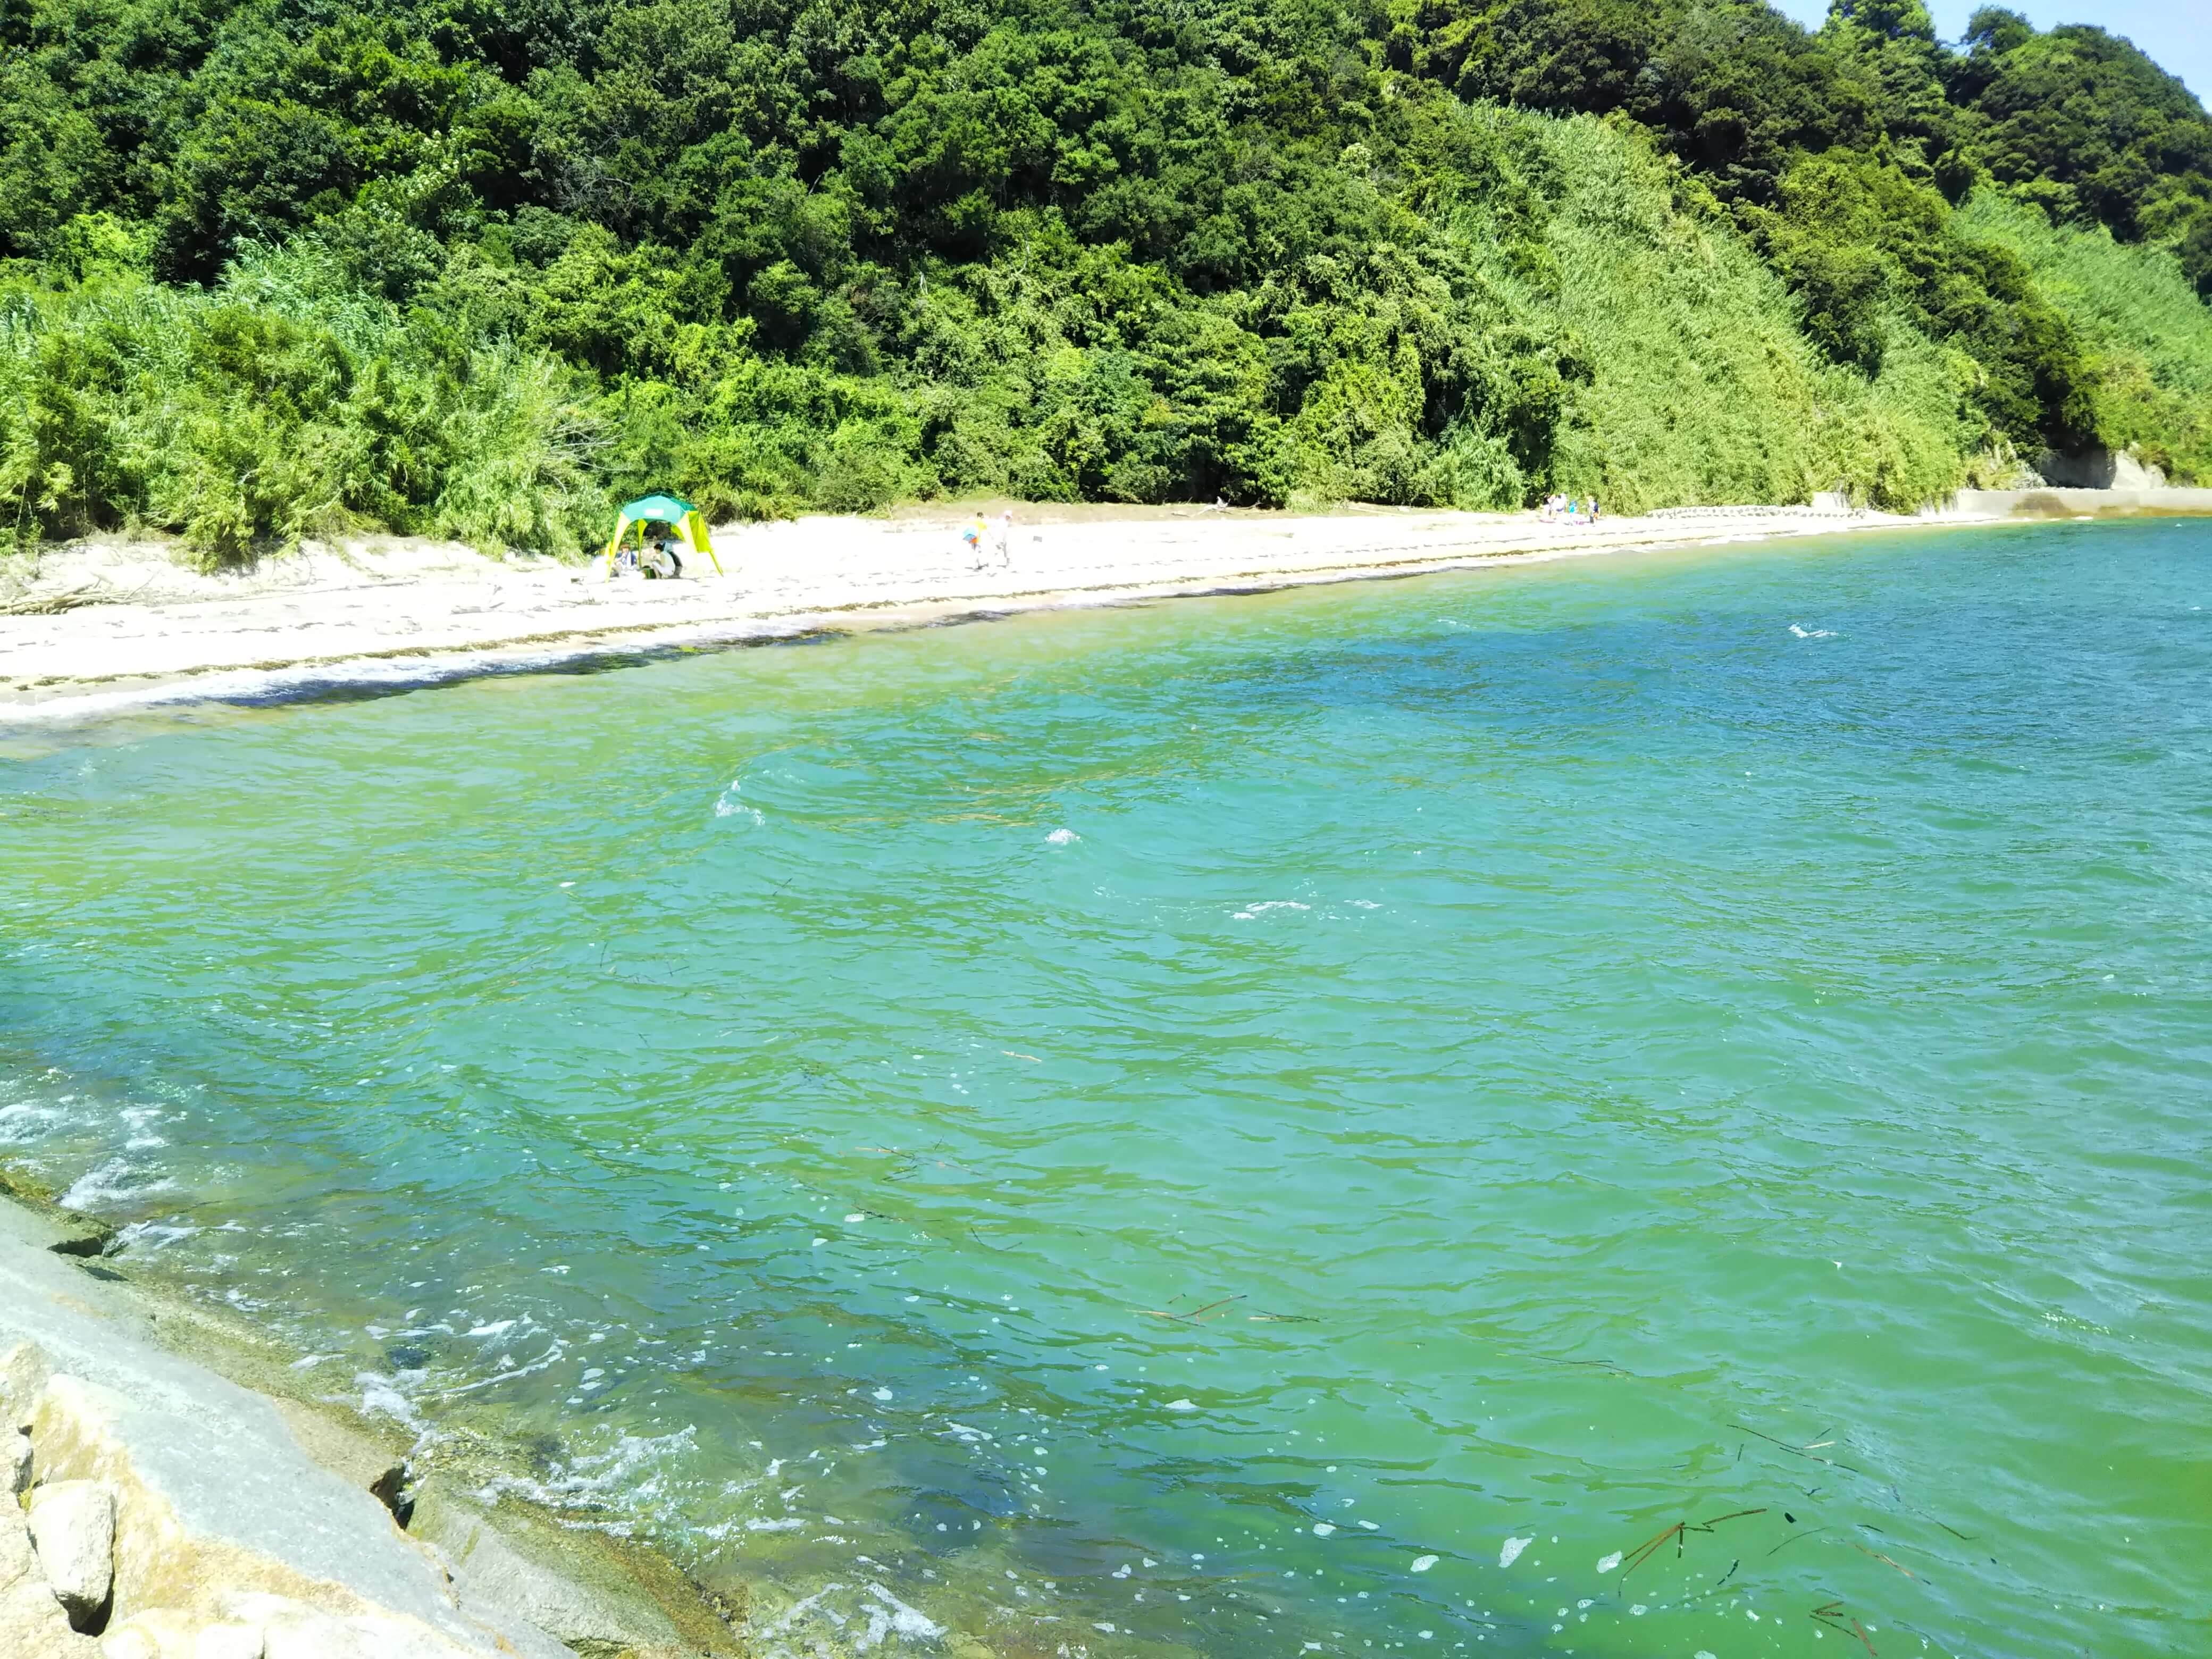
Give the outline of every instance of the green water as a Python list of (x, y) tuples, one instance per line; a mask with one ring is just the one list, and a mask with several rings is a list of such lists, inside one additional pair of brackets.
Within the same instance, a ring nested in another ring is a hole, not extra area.
[(2212, 1650), (2212, 529), (2168, 523), (1968, 532), (1700, 553), (1004, 622), (15, 738), (0, 783), (0, 1146), (134, 1230), (126, 1259), (268, 1320), (330, 1389), (441, 1432), (485, 1426), (536, 1449), (526, 1489), (668, 1543), (706, 1580), (761, 1582), (764, 1651), (881, 1633), (888, 1595), (1009, 1653), (1322, 1653), (2158, 1655)]

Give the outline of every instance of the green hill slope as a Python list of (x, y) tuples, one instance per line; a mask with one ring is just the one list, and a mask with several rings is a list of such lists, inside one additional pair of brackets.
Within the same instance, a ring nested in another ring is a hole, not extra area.
[(1815, 34), (1747, 0), (1395, 0), (1353, 12), (1300, 0), (550, 0), (495, 9), (470, 0), (14, 0), (0, 9), (0, 540), (9, 545), (130, 523), (182, 533), (213, 560), (352, 524), (570, 552), (599, 534), (611, 498), (675, 487), (717, 514), (865, 509), (928, 495), (1521, 506), (1559, 489), (1631, 507), (1802, 496), (1838, 484), (1884, 505), (1911, 505), (2051, 448), (2130, 444), (2184, 477), (2203, 467), (2201, 285), (2212, 280), (2212, 129), (2193, 99), (2124, 41), (1984, 12), (1958, 50), (1937, 42), (1917, 0), (1843, 0)]
[(2212, 310), (2199, 300), (2178, 259), (2166, 248), (2118, 243), (2104, 227), (2052, 222), (2043, 212), (1986, 189), (1966, 204), (1958, 218), (1964, 234), (2007, 246), (2033, 270), (2040, 290), (2068, 317), (2086, 343), (2095, 376), (2099, 430), (2113, 447), (2133, 448), (2179, 483), (2212, 484)]

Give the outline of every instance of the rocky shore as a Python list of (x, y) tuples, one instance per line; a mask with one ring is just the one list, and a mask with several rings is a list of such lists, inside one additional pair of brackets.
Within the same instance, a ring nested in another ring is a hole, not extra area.
[(208, 1332), (189, 1310), (131, 1281), (101, 1254), (106, 1239), (95, 1225), (16, 1201), (0, 1200), (0, 1473), (9, 1495), (0, 1509), (0, 1653), (10, 1659), (722, 1659), (748, 1648), (729, 1608), (713, 1606), (665, 1564), (626, 1558), (598, 1534), (576, 1534), (415, 1469), (404, 1452), (328, 1410), (245, 1387), (188, 1354), (208, 1347)]

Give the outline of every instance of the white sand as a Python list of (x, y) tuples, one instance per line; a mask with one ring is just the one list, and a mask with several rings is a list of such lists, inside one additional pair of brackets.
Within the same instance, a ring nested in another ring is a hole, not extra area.
[(1916, 522), (1887, 515), (1796, 507), (1689, 510), (1580, 526), (1542, 522), (1537, 517), (1378, 510), (1314, 517), (1238, 511), (1018, 508), (1007, 561), (978, 570), (958, 534), (963, 518), (944, 510), (876, 520), (822, 518), (715, 531), (723, 576), (692, 566), (681, 581), (608, 580), (599, 562), (582, 569), (541, 560), (498, 562), (453, 544), (386, 539), (309, 547), (241, 573), (208, 576), (183, 567), (159, 544), (82, 544), (46, 556), (33, 580), (0, 596), (0, 722), (78, 718), (167, 701), (284, 695), (332, 684), (407, 683), (667, 646), (738, 641), (809, 631), (902, 625), (969, 614), (1274, 587), (1618, 551), (1889, 527)]

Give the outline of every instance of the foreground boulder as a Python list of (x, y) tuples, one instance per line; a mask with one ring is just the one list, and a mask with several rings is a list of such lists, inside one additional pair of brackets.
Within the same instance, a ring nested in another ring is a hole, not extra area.
[(40, 1486), (33, 1492), (29, 1512), (29, 1528), (43, 1577), (67, 1614), (73, 1630), (95, 1632), (105, 1622), (113, 1586), (116, 1504), (113, 1491), (101, 1481), (78, 1480)]

